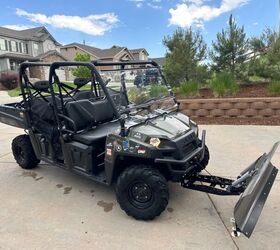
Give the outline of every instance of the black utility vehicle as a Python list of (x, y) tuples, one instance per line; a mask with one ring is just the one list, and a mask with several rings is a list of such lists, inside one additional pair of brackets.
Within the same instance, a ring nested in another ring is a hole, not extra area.
[[(201, 137), (196, 123), (187, 116), (179, 112), (179, 104), (176, 100), (156, 63), (152, 61), (108, 62), (95, 62), (90, 63), (73, 62), (56, 62), (51, 64), (29, 63), (22, 63), (20, 67), (19, 80), (23, 101), (0, 106), (0, 122), (25, 129), (26, 134), (18, 136), (12, 141), (12, 150), (16, 161), (23, 169), (32, 169), (42, 161), (69, 170), (106, 185), (115, 184), (117, 199), (122, 209), (129, 215), (137, 219), (150, 220), (161, 214), (167, 206), (169, 197), (167, 181), (178, 182), (182, 187), (218, 195), (242, 195), (234, 209), (234, 234), (241, 232), (250, 237), (275, 179), (278, 170), (270, 162), (278, 144), (277, 142), (270, 152), (261, 156), (234, 180), (200, 173), (208, 165), (209, 151), (205, 144), (205, 131), (201, 131)], [(130, 73), (126, 75), (127, 70), (157, 71), (157, 84), (136, 87)], [(76, 78), (72, 83), (62, 82), (57, 73), (61, 68), (69, 68), (69, 75), (73, 67), (83, 67), (92, 73), (90, 78)], [(49, 80), (31, 83), (28, 73), (34, 67), (49, 67)]]

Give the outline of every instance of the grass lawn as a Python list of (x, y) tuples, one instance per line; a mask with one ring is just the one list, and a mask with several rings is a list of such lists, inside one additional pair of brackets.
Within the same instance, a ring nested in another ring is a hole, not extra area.
[(10, 90), (8, 90), (8, 95), (11, 97), (15, 97), (19, 96), (20, 92), (21, 94), (20, 87), (17, 87), (17, 88)]
[[(8, 90), (8, 95), (11, 97), (15, 97), (19, 96), (21, 92), (20, 87), (17, 87), (17, 88), (10, 90)], [(90, 90), (91, 88), (92, 87), (88, 84), (84, 85), (84, 86), (79, 89), (81, 90)], [(71, 87), (75, 88), (78, 87), (71, 82), (62, 82), (65, 84)], [(57, 84), (53, 84), (54, 90), (57, 94), (58, 92), (58, 88)]]

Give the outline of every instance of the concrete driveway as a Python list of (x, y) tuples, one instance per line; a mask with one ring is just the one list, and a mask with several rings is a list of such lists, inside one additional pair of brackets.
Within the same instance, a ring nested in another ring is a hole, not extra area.
[[(230, 234), (231, 226), (229, 221), (232, 216), (233, 207), (239, 197), (219, 197), (185, 189), (175, 184), (169, 184), (171, 195), (167, 210), (156, 220), (149, 222), (137, 221), (127, 216), (119, 207), (116, 201), (113, 189), (96, 184), (81, 177), (43, 163), (33, 171), (25, 171), (18, 167), (13, 158), (10, 147), (11, 140), (17, 135), (24, 131), (1, 124), (0, 126), (0, 249), (279, 249), (280, 241), (280, 176), (279, 174), (253, 235), (249, 240), (245, 237), (231, 238)], [(235, 177), (243, 169), (265, 151), (268, 151), (274, 142), (280, 139), (280, 127), (240, 126), (202, 126), (207, 129), (207, 143), (210, 149), (211, 159), (208, 169), (212, 174)], [(274, 158), (273, 163), (280, 166), (280, 155), (278, 151)]]

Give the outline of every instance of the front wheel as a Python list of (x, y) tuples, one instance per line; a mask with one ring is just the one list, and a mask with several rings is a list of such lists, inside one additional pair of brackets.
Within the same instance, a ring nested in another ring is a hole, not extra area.
[(121, 207), (128, 215), (133, 217), (139, 220), (151, 220), (160, 215), (165, 209), (168, 203), (169, 195), (168, 188), (166, 180), (162, 174), (156, 169), (151, 168), (144, 165), (134, 165), (129, 168), (125, 169), (120, 175), (117, 181), (116, 188), (116, 192), (117, 200)]

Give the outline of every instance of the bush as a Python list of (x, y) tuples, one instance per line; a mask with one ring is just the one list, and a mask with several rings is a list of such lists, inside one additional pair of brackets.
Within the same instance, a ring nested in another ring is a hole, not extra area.
[[(78, 66), (77, 68), (73, 69), (72, 70), (72, 74), (77, 77), (89, 78), (93, 77), (92, 76), (91, 70), (88, 67), (84, 66)], [(78, 62), (90, 62), (91, 60), (90, 56), (89, 54), (77, 53), (74, 59), (74, 60)]]
[(181, 94), (187, 96), (197, 96), (199, 93), (199, 84), (196, 82), (192, 81), (190, 82), (185, 82), (181, 84), (178, 88), (174, 89), (174, 92), (178, 94)]
[(163, 97), (167, 95), (168, 95), (168, 90), (166, 86), (158, 85), (151, 85), (151, 87), (149, 93), (150, 97), (153, 98), (159, 97)]
[(280, 94), (280, 81), (273, 81), (268, 85), (267, 89), (269, 93), (274, 94)]
[(227, 72), (223, 72), (218, 74), (211, 80), (210, 85), (210, 87), (213, 92), (215, 96), (221, 96), (232, 95), (236, 95), (239, 89), (239, 86), (236, 81), (233, 75)]
[(8, 89), (9, 90), (16, 88), (18, 85), (18, 77), (17, 73), (2, 73), (0, 76), (0, 82), (4, 88)]
[(129, 89), (128, 93), (128, 97), (129, 101), (130, 101), (136, 104), (140, 104), (144, 102), (149, 99), (148, 93), (143, 89), (135, 87), (134, 87), (130, 89)]

